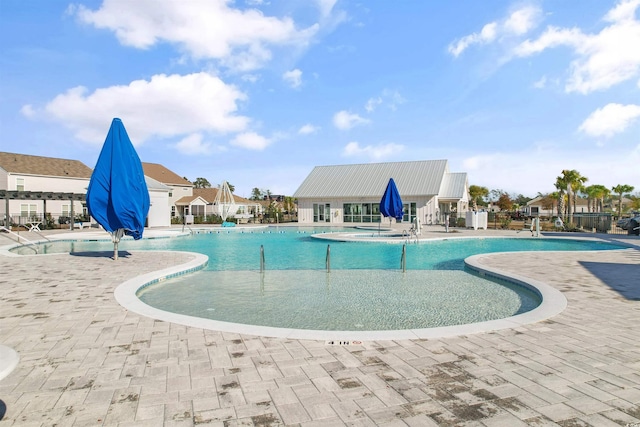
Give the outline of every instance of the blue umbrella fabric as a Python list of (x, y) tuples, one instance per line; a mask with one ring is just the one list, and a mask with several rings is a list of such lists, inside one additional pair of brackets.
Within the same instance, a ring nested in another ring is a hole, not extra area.
[(401, 221), (404, 215), (403, 208), (403, 204), (401, 198), (394, 181), (391, 177), (380, 203), (380, 212), (386, 217), (395, 218), (399, 221)]
[(130, 235), (136, 240), (141, 239), (143, 234), (145, 221), (150, 207), (150, 200), (140, 160), (122, 122), (119, 118), (114, 118), (92, 174), (86, 196), (89, 214), (107, 231), (111, 233), (114, 244), (114, 258), (117, 259), (117, 244), (123, 235)]

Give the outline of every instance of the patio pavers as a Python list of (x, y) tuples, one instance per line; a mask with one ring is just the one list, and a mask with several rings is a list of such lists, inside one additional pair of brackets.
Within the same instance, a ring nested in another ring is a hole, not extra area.
[(109, 253), (28, 257), (0, 257), (0, 342), (18, 351), (21, 358), (17, 368), (0, 382), (0, 399), (6, 407), (0, 426), (103, 425), (303, 425), (515, 426), (520, 425), (640, 425), (640, 250), (545, 253), (525, 257), (518, 253), (487, 255), (482, 260), (486, 265), (541, 280), (563, 291), (569, 304), (562, 313), (546, 321), (494, 332), (430, 340), (367, 341), (359, 345), (326, 345), (324, 341), (271, 338), (205, 330), (146, 318), (122, 309), (112, 295), (116, 286), (130, 277), (188, 261), (190, 254), (165, 252), (133, 252), (113, 262)]

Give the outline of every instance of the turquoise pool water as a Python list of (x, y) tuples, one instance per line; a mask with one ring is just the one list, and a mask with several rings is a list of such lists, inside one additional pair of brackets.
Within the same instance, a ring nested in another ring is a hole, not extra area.
[[(536, 238), (486, 238), (435, 240), (406, 245), (406, 274), (400, 270), (402, 245), (379, 242), (341, 242), (316, 239), (310, 236), (316, 232), (327, 232), (327, 229), (272, 227), (268, 229), (203, 232), (183, 237), (120, 241), (119, 250), (175, 250), (201, 252), (209, 257), (208, 267), (201, 271), (160, 282), (138, 292), (139, 298), (147, 304), (162, 310), (204, 318), (236, 323), (284, 328), (319, 330), (359, 330), (364, 331), (413, 329), (455, 325), (499, 319), (532, 310), (541, 303), (537, 293), (512, 283), (487, 280), (465, 270), (463, 259), (472, 255), (491, 252), (605, 250), (622, 248), (614, 244), (592, 241)], [(47, 243), (41, 252), (60, 252), (113, 251), (113, 244), (108, 240), (101, 242), (91, 241)], [(329, 244), (331, 255), (331, 273), (326, 272), (326, 252)], [(259, 272), (261, 246), (265, 255), (265, 272)]]

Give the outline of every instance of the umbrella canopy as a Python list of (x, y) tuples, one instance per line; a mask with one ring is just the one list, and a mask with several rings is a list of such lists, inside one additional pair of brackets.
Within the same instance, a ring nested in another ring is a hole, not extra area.
[[(123, 234), (132, 236), (136, 240), (142, 238), (145, 222), (150, 206), (150, 200), (140, 160), (128, 136), (122, 121), (118, 118), (114, 118), (90, 180), (86, 197), (88, 212), (105, 230), (111, 233), (115, 245)], [(114, 257), (117, 257), (117, 246), (114, 247)]]
[(401, 198), (394, 181), (393, 178), (391, 178), (384, 193), (380, 203), (380, 212), (386, 217), (391, 217), (395, 218), (399, 221), (401, 221), (404, 215), (403, 210), (403, 204)]

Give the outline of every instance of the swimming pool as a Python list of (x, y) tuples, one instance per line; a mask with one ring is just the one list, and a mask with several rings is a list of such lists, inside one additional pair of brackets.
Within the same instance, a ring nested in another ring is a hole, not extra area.
[[(174, 250), (200, 252), (209, 258), (207, 267), (201, 271), (161, 281), (138, 291), (141, 301), (161, 310), (193, 317), (235, 324), (256, 325), (270, 328), (336, 331), (389, 331), (443, 327), (471, 323), (480, 323), (526, 313), (538, 306), (541, 299), (538, 292), (515, 283), (487, 280), (465, 270), (464, 259), (479, 253), (548, 250), (604, 250), (622, 248), (613, 244), (595, 241), (530, 238), (483, 238), (424, 241), (406, 246), (406, 274), (400, 271), (401, 245), (378, 242), (338, 242), (313, 239), (312, 234), (327, 229), (279, 227), (246, 231), (202, 230), (190, 236), (136, 241), (124, 239), (119, 246), (119, 250)], [(83, 241), (46, 243), (48, 252), (113, 251), (112, 242)], [(325, 271), (328, 245), (331, 250), (331, 274)], [(265, 255), (265, 272), (259, 272), (261, 247)]]

